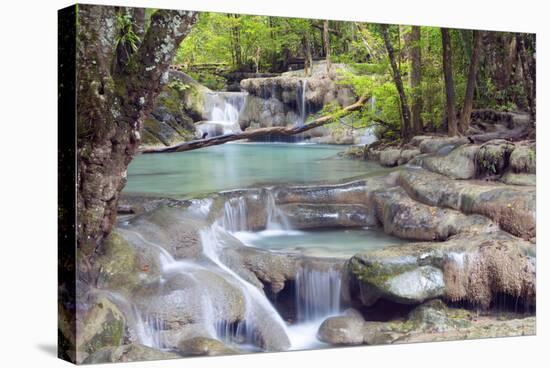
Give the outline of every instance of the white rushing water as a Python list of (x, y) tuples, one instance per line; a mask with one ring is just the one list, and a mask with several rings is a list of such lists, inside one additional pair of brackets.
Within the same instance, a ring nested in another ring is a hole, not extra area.
[(197, 129), (201, 138), (211, 138), (217, 136), (229, 134), (238, 133), (242, 131), (239, 124), (239, 117), (246, 104), (247, 92), (213, 92), (205, 95), (205, 109), (208, 113), (208, 120), (198, 125)]

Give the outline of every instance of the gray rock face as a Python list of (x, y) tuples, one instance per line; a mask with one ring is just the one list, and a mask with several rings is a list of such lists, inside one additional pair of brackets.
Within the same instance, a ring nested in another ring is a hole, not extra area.
[[(240, 83), (241, 88), (249, 93), (246, 105), (239, 118), (242, 129), (251, 128), (279, 126), (287, 126), (302, 123), (307, 115), (321, 110), (324, 105), (331, 103), (346, 106), (355, 102), (356, 98), (350, 87), (337, 83), (337, 73), (328, 76), (323, 68), (316, 66), (316, 71), (310, 77), (304, 77), (303, 71), (289, 72), (277, 77), (243, 79)], [(355, 139), (352, 132), (344, 136), (333, 136), (328, 130), (317, 130), (317, 132), (310, 131), (303, 134), (308, 138), (314, 138), (322, 140), (326, 143), (354, 143)], [(333, 64), (333, 70), (344, 69), (345, 65)]]

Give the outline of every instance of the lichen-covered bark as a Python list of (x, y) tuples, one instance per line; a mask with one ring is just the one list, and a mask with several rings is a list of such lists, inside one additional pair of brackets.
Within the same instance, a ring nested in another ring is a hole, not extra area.
[(145, 115), (151, 111), (154, 100), (167, 78), (169, 66), (181, 41), (187, 35), (196, 19), (196, 12), (164, 10), (157, 11), (151, 18), (151, 24), (144, 36), (140, 46), (121, 70), (112, 71), (116, 55), (117, 27), (115, 8), (90, 5), (78, 5), (77, 92), (77, 163), (78, 167), (77, 186), (77, 209), (78, 247), (85, 257), (92, 255), (105, 236), (111, 231), (115, 219), (118, 196), (126, 182), (126, 170), (140, 143), (140, 133)]

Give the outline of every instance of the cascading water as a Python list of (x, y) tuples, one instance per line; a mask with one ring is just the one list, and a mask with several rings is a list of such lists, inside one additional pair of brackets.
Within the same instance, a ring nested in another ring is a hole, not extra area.
[(222, 224), (223, 228), (229, 231), (244, 231), (248, 230), (248, 223), (247, 210), (246, 199), (243, 197), (238, 197), (236, 198), (232, 198), (226, 201), (224, 205), (224, 215), (222, 219)]
[(306, 267), (301, 268), (297, 273), (295, 282), (296, 298), (297, 320), (301, 322), (310, 322), (325, 318), (329, 316), (338, 314), (340, 312), (341, 286), (341, 272), (337, 270), (331, 269), (323, 271), (313, 269)]
[(274, 196), (272, 190), (268, 189), (266, 195), (267, 203), (266, 207), (267, 217), (266, 226), (266, 230), (290, 230), (291, 228), (289, 221), (286, 215), (277, 207)]
[(241, 132), (239, 121), (240, 114), (246, 105), (247, 92), (213, 92), (205, 95), (205, 108), (208, 113), (209, 120), (197, 126), (198, 131), (201, 137), (208, 138), (223, 135)]
[[(225, 229), (216, 221), (211, 227), (200, 232), (201, 241), (203, 248), (203, 253), (232, 279), (241, 289), (245, 297), (246, 313), (243, 324), (238, 324), (233, 330), (222, 323), (221, 327), (225, 336), (217, 336), (226, 340), (237, 339), (241, 339), (242, 342), (255, 344), (258, 337), (257, 334), (257, 327), (261, 324), (269, 324), (270, 334), (279, 335), (287, 339), (289, 337), (287, 326), (273, 306), (260, 290), (242, 278), (222, 262), (219, 255), (224, 243), (223, 236)], [(264, 341), (264, 342), (269, 350), (269, 343)], [(220, 330), (220, 325), (218, 325), (218, 333)]]
[(297, 99), (297, 103), (299, 115), (299, 119), (296, 123), (299, 127), (304, 125), (308, 114), (307, 111), (306, 95), (307, 91), (307, 79), (303, 79), (298, 88), (296, 95)]

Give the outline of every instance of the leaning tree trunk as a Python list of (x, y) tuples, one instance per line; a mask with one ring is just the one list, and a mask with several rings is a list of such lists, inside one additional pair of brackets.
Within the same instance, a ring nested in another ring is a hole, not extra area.
[(466, 133), (470, 125), (470, 119), (473, 106), (473, 102), (479, 58), (481, 47), (481, 31), (473, 30), (473, 45), (469, 68), (467, 85), (464, 100), (463, 108), (460, 119), (459, 128), (462, 133)]
[(411, 47), (410, 53), (411, 59), (411, 78), (410, 80), (413, 98), (412, 99), (411, 115), (412, 127), (415, 134), (422, 132), (423, 128), (422, 124), (421, 115), (423, 102), (420, 88), (421, 84), (421, 48), (420, 44), (421, 38), (421, 31), (420, 26), (412, 26), (410, 37)]
[(454, 85), (452, 69), (452, 56), (451, 41), (449, 35), (449, 30), (446, 28), (441, 28), (443, 56), (443, 70), (445, 83), (446, 97), (446, 111), (448, 127), (448, 136), (456, 136), (458, 133), (456, 117), (454, 106), (455, 102)]
[(400, 103), (400, 107), (402, 120), (402, 129), (401, 131), (403, 140), (406, 141), (410, 140), (411, 135), (410, 112), (407, 101), (403, 86), (400, 70), (397, 65), (394, 50), (390, 39), (387, 25), (380, 25), (385, 45), (388, 55), (393, 73), (394, 82), (398, 91)]
[(152, 110), (154, 101), (167, 77), (170, 64), (180, 43), (190, 30), (196, 18), (196, 12), (160, 10), (153, 14), (150, 26), (144, 36), (140, 46), (130, 57), (122, 70), (116, 72), (112, 71), (113, 59), (116, 55), (117, 26), (115, 8), (90, 5), (78, 5), (77, 78), (77, 167), (77, 241), (80, 252), (87, 258), (92, 257), (103, 239), (111, 230), (114, 223), (119, 195), (126, 182), (126, 170), (140, 143), (140, 133), (144, 116)]

